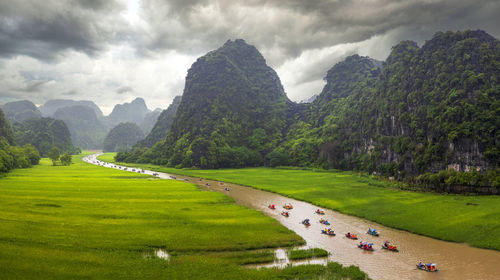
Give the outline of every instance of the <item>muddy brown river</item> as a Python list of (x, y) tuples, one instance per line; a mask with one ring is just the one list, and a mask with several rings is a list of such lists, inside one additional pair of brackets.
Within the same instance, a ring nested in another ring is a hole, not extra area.
[[(221, 192), (230, 196), (239, 204), (260, 211), (276, 220), (302, 237), (309, 247), (317, 247), (325, 249), (331, 253), (328, 259), (345, 265), (357, 265), (373, 279), (500, 279), (500, 252), (496, 251), (476, 248), (464, 244), (442, 241), (386, 227), (373, 222), (325, 209), (325, 215), (320, 216), (314, 213), (319, 207), (305, 202), (292, 199), (273, 193), (227, 183), (220, 185), (216, 181), (206, 180), (198, 181), (197, 178), (175, 175), (178, 180), (188, 179), (192, 183), (198, 184), (202, 189)], [(416, 269), (415, 264), (420, 261), (437, 263), (439, 272), (428, 272)], [(319, 218), (325, 218), (330, 222), (330, 226), (335, 232), (337, 236), (326, 236), (320, 232), (326, 226), (319, 223)], [(106, 163), (96, 160), (97, 154), (84, 158), (85, 161), (107, 167), (124, 169), (124, 167)], [(360, 241), (373, 242), (375, 251), (369, 252), (356, 248)], [(399, 252), (382, 251), (381, 246), (386, 239), (399, 248)], [(291, 203), (293, 207), (288, 218), (281, 216), (282, 206), (286, 203)], [(380, 235), (376, 237), (366, 234), (368, 228), (376, 228)], [(169, 178), (169, 174), (144, 170), (146, 174), (158, 173), (159, 178)], [(350, 240), (343, 235), (348, 232), (358, 235), (358, 240)], [(300, 222), (306, 218), (310, 218), (311, 226), (307, 228)], [(266, 207), (270, 204), (276, 204), (276, 210), (272, 210)], [(230, 191), (224, 191), (227, 186)], [(128, 172), (133, 168), (128, 167)], [(211, 186), (206, 186), (207, 181)]]

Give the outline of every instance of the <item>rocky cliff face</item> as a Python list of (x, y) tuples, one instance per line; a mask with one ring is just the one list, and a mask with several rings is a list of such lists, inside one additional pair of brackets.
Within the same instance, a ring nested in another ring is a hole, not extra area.
[(166, 138), (168, 133), (169, 132), (181, 100), (181, 96), (176, 96), (171, 103), (167, 109), (161, 112), (154, 124), (154, 126), (145, 139), (139, 142), (137, 146), (144, 147), (152, 147), (156, 143)]
[(222, 47), (205, 55), (197, 60), (188, 71), (184, 93), (169, 135), (167, 139), (165, 150), (169, 162), (174, 165), (180, 164), (188, 166), (192, 165), (209, 167), (228, 166), (230, 161), (234, 159), (236, 154), (252, 155), (252, 159), (242, 160), (248, 163), (258, 164), (262, 162), (262, 151), (276, 145), (281, 138), (286, 122), (287, 99), (280, 81), (275, 71), (266, 64), (265, 60), (255, 47), (247, 44), (244, 40), (226, 41)]
[[(413, 42), (405, 41), (394, 47), (373, 86), (369, 85), (374, 81), (362, 68), (351, 66), (352, 75), (368, 78), (346, 86), (334, 78), (338, 67), (331, 68), (327, 76), (327, 86), (318, 99), (323, 100), (323, 104), (317, 103), (321, 110), (328, 110), (328, 116), (335, 116), (335, 120), (327, 121), (324, 127), (333, 131), (331, 135), (322, 135), (331, 138), (322, 144), (321, 152), (332, 166), (347, 168), (361, 168), (391, 174), (418, 174), (429, 171), (434, 172), (449, 168), (462, 171), (481, 170), (498, 166), (500, 144), (498, 130), (499, 116), (498, 112), (500, 89), (498, 81), (500, 54), (500, 41), (481, 31), (438, 33), (420, 48)], [(335, 94), (329, 94), (331, 88)], [(356, 109), (351, 111), (347, 106)], [(352, 64), (348, 60), (343, 63)]]

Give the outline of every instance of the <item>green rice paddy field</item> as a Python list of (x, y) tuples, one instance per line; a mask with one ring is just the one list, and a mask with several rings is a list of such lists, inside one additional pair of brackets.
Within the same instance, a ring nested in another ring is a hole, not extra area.
[[(364, 279), (365, 275), (356, 267), (344, 268), (334, 263), (324, 266), (302, 266), (283, 269), (247, 269), (240, 264), (272, 260), (273, 251), (268, 248), (303, 244), (301, 238), (272, 219), (256, 211), (235, 205), (233, 200), (220, 193), (201, 191), (195, 185), (171, 180), (160, 180), (144, 175), (95, 166), (82, 162), (81, 156), (74, 156), (72, 166), (53, 166), (49, 160), (43, 158), (40, 165), (31, 168), (14, 170), (0, 179), (0, 279), (279, 279), (302, 278), (340, 279), (346, 277), (353, 279)], [(165, 249), (171, 256), (169, 261), (155, 257), (154, 253), (157, 248)]]
[[(386, 183), (350, 172), (334, 171), (315, 171), (292, 169), (264, 168), (226, 169), (212, 170), (176, 169), (150, 165), (133, 164), (136, 166), (164, 172), (224, 181), (274, 192), (348, 214), (364, 218), (392, 227), (444, 240), (467, 243), (473, 246), (500, 250), (500, 196), (468, 196), (404, 191), (392, 188)], [(113, 161), (114, 154), (110, 153), (99, 157), (105, 161)]]

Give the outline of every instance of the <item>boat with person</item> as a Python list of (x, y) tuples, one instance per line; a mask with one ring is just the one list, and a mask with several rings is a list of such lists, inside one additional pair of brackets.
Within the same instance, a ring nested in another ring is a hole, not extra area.
[(356, 235), (349, 232), (345, 234), (346, 237), (353, 240), (357, 240), (358, 239)]
[(310, 220), (308, 219), (304, 219), (301, 223), (307, 227), (308, 227), (312, 224), (310, 224)]
[(322, 224), (326, 225), (330, 225), (330, 223), (325, 219), (321, 219), (318, 221)]
[(421, 262), (419, 262), (416, 266), (417, 268), (428, 272), (435, 272), (440, 271), (437, 269), (437, 265), (433, 263), (429, 263), (425, 264)]
[(327, 229), (327, 228), (323, 229), (322, 228), (321, 233), (324, 234), (331, 236), (335, 236), (336, 235), (332, 229), (330, 228)]
[(374, 227), (373, 229), (369, 228), (367, 232), (367, 233), (371, 235), (376, 236), (377, 236), (378, 238), (379, 234)]
[(284, 209), (289, 210), (293, 209), (293, 206), (290, 204), (285, 204), (283, 207)]
[(399, 249), (398, 251), (397, 246), (391, 245), (389, 241), (385, 241), (383, 245), (382, 244), (382, 249), (383, 249), (395, 252), (399, 252)]
[(374, 251), (373, 247), (373, 243), (364, 242), (360, 242), (358, 246), (358, 248), (362, 249), (366, 251)]
[(289, 212), (287, 211), (282, 211), (281, 214), (282, 216), (289, 217)]
[(325, 213), (323, 210), (317, 209), (315, 212), (315, 214), (322, 215), (326, 214)]

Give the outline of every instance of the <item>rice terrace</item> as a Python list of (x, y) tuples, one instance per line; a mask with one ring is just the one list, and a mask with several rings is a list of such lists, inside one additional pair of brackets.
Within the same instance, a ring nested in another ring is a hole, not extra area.
[(500, 243), (500, 2), (495, 0), (371, 1), (282, 1), (78, 0), (46, 1), (0, 1), (0, 249), (0, 279), (333, 279), (337, 280), (499, 279)]

